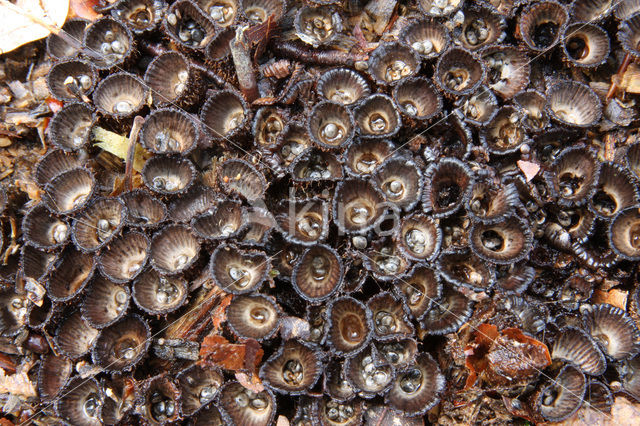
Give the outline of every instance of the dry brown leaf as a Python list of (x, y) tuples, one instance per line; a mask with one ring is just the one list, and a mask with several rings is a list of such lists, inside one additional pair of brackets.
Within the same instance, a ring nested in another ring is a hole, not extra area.
[(231, 343), (222, 336), (218, 335), (209, 335), (204, 338), (200, 348), (200, 359), (206, 362), (225, 369), (235, 371), (249, 371), (253, 372), (257, 367), (262, 359), (264, 352), (257, 341), (251, 339), (241, 344)]
[(226, 320), (226, 310), (230, 303), (233, 297), (230, 293), (229, 295), (225, 296), (216, 307), (212, 315), (213, 332), (217, 332), (221, 328), (221, 324)]
[(618, 396), (616, 398), (610, 414), (604, 413), (585, 407), (579, 410), (576, 414), (566, 421), (557, 423), (548, 423), (549, 425), (560, 426), (585, 426), (589, 425), (610, 426), (634, 426), (640, 424), (640, 404), (633, 403), (624, 397)]
[(626, 311), (627, 299), (628, 295), (628, 291), (625, 291), (616, 289), (612, 289), (608, 291), (603, 291), (596, 289), (593, 295), (593, 299), (594, 303), (606, 303), (620, 308), (621, 309)]
[(69, 9), (69, 0), (17, 0), (15, 4), (5, 0), (0, 0), (0, 54), (8, 52), (30, 42), (41, 39), (62, 27), (67, 17)]
[(630, 93), (640, 93), (640, 66), (632, 62), (627, 68), (621, 79), (617, 75), (613, 78), (619, 80), (619, 82), (616, 82), (625, 92)]
[(18, 395), (26, 398), (33, 397), (37, 395), (35, 388), (25, 372), (18, 373), (6, 376), (4, 370), (0, 368), (0, 393), (9, 393), (13, 395)]
[(99, 4), (99, 0), (70, 0), (70, 14), (74, 17), (78, 17), (93, 21), (101, 17), (102, 15), (94, 11), (93, 7)]
[(241, 385), (247, 389), (257, 393), (261, 392), (265, 389), (259, 377), (255, 373), (250, 376), (245, 373), (241, 372), (236, 372), (235, 375), (236, 378)]
[(517, 164), (520, 169), (525, 175), (527, 182), (534, 178), (540, 170), (540, 166), (536, 163), (531, 162), (522, 160), (517, 160)]

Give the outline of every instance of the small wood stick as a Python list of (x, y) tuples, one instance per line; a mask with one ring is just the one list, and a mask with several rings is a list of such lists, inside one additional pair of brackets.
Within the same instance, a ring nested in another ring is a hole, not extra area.
[(133, 165), (135, 157), (135, 149), (137, 142), (140, 130), (144, 122), (144, 118), (140, 116), (136, 116), (133, 123), (130, 133), (129, 138), (129, 144), (125, 166), (125, 188), (129, 191), (133, 190), (132, 183)]

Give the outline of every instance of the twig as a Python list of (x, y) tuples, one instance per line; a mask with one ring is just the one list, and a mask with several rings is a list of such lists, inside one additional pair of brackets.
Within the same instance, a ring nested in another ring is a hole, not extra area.
[(133, 165), (135, 157), (135, 149), (137, 142), (138, 136), (141, 128), (144, 122), (144, 118), (140, 116), (136, 116), (133, 123), (130, 133), (129, 138), (129, 144), (125, 166), (125, 188), (130, 191), (133, 189), (132, 184)]

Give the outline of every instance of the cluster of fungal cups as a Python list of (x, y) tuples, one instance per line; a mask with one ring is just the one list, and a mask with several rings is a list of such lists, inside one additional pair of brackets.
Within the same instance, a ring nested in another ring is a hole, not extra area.
[[(419, 0), (415, 2), (370, 2), (250, 0), (120, 0), (102, 8), (103, 17), (91, 22), (75, 19), (64, 24), (67, 37), (50, 36), (46, 48), (54, 63), (47, 79), (52, 96), (62, 103), (46, 130), (50, 148), (33, 173), (43, 198), (18, 212), (18, 246), (1, 267), (1, 333), (34, 353), (41, 412), (72, 424), (163, 424), (191, 418), (194, 424), (268, 425), (283, 415), (294, 425), (353, 425), (429, 419), (444, 424), (469, 421), (464, 410), (471, 405), (477, 423), (501, 415), (551, 421), (566, 419), (584, 405), (608, 413), (617, 392), (640, 398), (638, 261), (640, 257), (640, 144), (633, 144), (634, 96), (619, 91), (608, 97), (609, 81), (626, 54), (639, 56), (640, 1), (507, 1)], [(517, 365), (509, 375), (489, 360), (491, 371), (464, 385), (476, 332), (485, 323), (512, 330), (548, 348), (549, 363), (537, 364), (503, 341)], [(238, 345), (263, 349), (264, 359), (240, 372), (258, 377), (250, 384), (207, 357), (202, 338), (210, 332)], [(134, 138), (127, 164), (93, 144), (106, 130)], [(208, 321), (215, 310), (207, 296), (216, 289), (232, 296), (220, 327)], [(629, 293), (628, 305), (617, 307), (598, 301), (613, 287)], [(3, 250), (11, 244), (6, 208), (0, 242)], [(51, 351), (28, 342), (51, 335)], [(0, 211), (17, 201), (0, 191)], [(468, 404), (458, 404), (464, 386)]]

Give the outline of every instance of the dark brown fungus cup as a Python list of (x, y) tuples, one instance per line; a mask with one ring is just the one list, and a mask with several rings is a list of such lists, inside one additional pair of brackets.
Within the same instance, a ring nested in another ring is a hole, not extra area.
[(60, 257), (52, 267), (52, 270), (46, 282), (47, 292), (52, 301), (59, 302), (66, 302), (71, 300), (83, 290), (93, 275), (96, 266), (95, 257), (77, 250), (71, 246), (62, 253)]
[(506, 23), (504, 18), (490, 8), (483, 6), (470, 7), (464, 14), (464, 19), (459, 27), (454, 29), (454, 36), (462, 47), (471, 50), (477, 50), (503, 41), (506, 36)]
[(529, 83), (530, 77), (530, 58), (523, 51), (511, 46), (504, 45), (486, 47), (479, 54), (487, 68), (487, 83), (488, 87), (505, 100), (510, 100), (515, 95), (526, 88)]
[(56, 216), (52, 215), (42, 202), (29, 209), (25, 215), (22, 222), (22, 230), (25, 243), (36, 248), (46, 250), (56, 249), (66, 244), (71, 234), (71, 229), (65, 220)]
[(56, 397), (67, 383), (73, 371), (73, 362), (66, 357), (49, 354), (43, 358), (38, 371), (37, 382), (38, 392), (43, 400), (49, 401)]
[(558, 422), (566, 419), (572, 415), (581, 407), (586, 389), (586, 380), (584, 374), (576, 367), (568, 363), (551, 382), (547, 384), (536, 392), (532, 398), (534, 407), (542, 416), (545, 420), (553, 422)]
[[(295, 35), (303, 42), (317, 48), (321, 46), (330, 44), (336, 40), (342, 30), (342, 19), (339, 13), (328, 7), (313, 7), (308, 5), (300, 7), (295, 15), (294, 24)], [(257, 3), (259, 1), (252, 0)]]
[(143, 413), (145, 421), (152, 425), (159, 425), (170, 424), (176, 421), (180, 418), (180, 412), (181, 393), (176, 384), (164, 375), (159, 375), (144, 384), (142, 390), (144, 398), (141, 409)]
[(309, 304), (306, 306), (305, 319), (309, 324), (310, 329), (309, 334), (308, 341), (319, 345), (324, 343), (328, 328), (328, 320), (326, 316), (327, 307), (324, 304), (316, 305)]
[(461, 293), (453, 290), (445, 290), (440, 298), (434, 300), (432, 307), (423, 317), (419, 324), (419, 334), (432, 335), (443, 335), (457, 331), (471, 316), (473, 309), (473, 302)]
[(605, 219), (610, 219), (622, 210), (637, 204), (640, 198), (635, 177), (625, 168), (617, 164), (604, 161), (601, 165), (599, 177), (595, 192), (589, 202), (589, 208), (599, 217)]
[(499, 109), (498, 101), (493, 91), (486, 86), (481, 86), (478, 91), (467, 96), (459, 98), (454, 105), (458, 106), (464, 117), (465, 121), (474, 126), (481, 127), (485, 125), (494, 118)]
[(254, 24), (260, 24), (264, 22), (273, 14), (276, 22), (284, 15), (287, 6), (286, 2), (282, 0), (241, 0), (240, 3), (242, 12), (244, 17)]
[(247, 209), (245, 227), (242, 232), (241, 244), (248, 246), (252, 246), (258, 248), (264, 247), (271, 234), (277, 226), (277, 222), (271, 213), (266, 209), (259, 207), (252, 207)]
[(619, 3), (612, 0), (573, 0), (569, 10), (569, 15), (572, 21), (579, 22), (586, 22), (599, 21), (607, 17), (611, 12), (619, 4), (629, 3), (629, 1), (622, 0)]
[(217, 26), (224, 28), (231, 26), (237, 20), (239, 13), (240, 1), (236, 0), (196, 0), (196, 4), (207, 14), (208, 14)]
[(232, 331), (241, 338), (248, 338), (260, 341), (271, 338), (275, 334), (279, 327), (282, 314), (280, 309), (273, 297), (260, 294), (255, 294), (251, 295), (240, 295), (234, 296), (226, 311), (227, 322)]
[(596, 189), (596, 185), (600, 170), (600, 164), (597, 160), (593, 152), (583, 145), (580, 144), (575, 146), (566, 148), (558, 155), (545, 176), (548, 187), (556, 198), (557, 203), (562, 207), (579, 206), (585, 204), (591, 197)]
[(59, 253), (43, 251), (32, 246), (25, 245), (21, 248), (20, 259), (20, 272), (22, 277), (27, 280), (33, 280), (33, 282), (42, 282), (50, 271), (55, 266)]
[(210, 267), (210, 272), (217, 286), (226, 291), (233, 294), (240, 294), (249, 293), (258, 290), (267, 279), (271, 268), (271, 264), (265, 253), (257, 250), (242, 250), (230, 245), (223, 244), (218, 247), (211, 256)]
[(235, 237), (243, 230), (246, 223), (246, 213), (240, 201), (226, 200), (217, 204), (214, 211), (205, 212), (193, 218), (191, 222), (191, 228), (195, 235), (206, 240), (222, 240)]
[(562, 125), (583, 128), (591, 127), (595, 125), (600, 121), (602, 114), (602, 105), (596, 93), (588, 86), (582, 83), (575, 81), (560, 81), (549, 88), (546, 93), (547, 101), (545, 108), (550, 117), (558, 122)]
[(383, 281), (389, 281), (394, 280), (397, 276), (406, 272), (409, 268), (409, 261), (403, 255), (393, 241), (384, 239), (374, 242), (369, 249), (362, 253), (364, 265), (376, 280)]
[(585, 329), (601, 348), (605, 355), (615, 360), (627, 359), (636, 355), (640, 349), (640, 332), (632, 319), (626, 312), (619, 308), (608, 304), (599, 304), (595, 305), (583, 305), (581, 309), (584, 319)]
[(571, 327), (564, 327), (559, 331), (554, 339), (550, 349), (552, 359), (560, 359), (574, 364), (586, 374), (597, 376), (601, 375), (606, 369), (607, 364), (604, 356), (593, 339), (586, 333), (579, 328)]
[(473, 289), (475, 291), (484, 291), (490, 289), (493, 285), (495, 281), (495, 272), (494, 268), (489, 266), (486, 261), (470, 251), (463, 251), (461, 252), (448, 252), (441, 255), (438, 260), (438, 271), (446, 280), (459, 287), (461, 286)]
[(395, 149), (393, 144), (387, 140), (369, 139), (363, 140), (355, 140), (349, 145), (343, 155), (344, 159), (344, 163), (348, 174), (355, 176), (365, 176), (369, 175), (391, 155)]
[(341, 180), (337, 186), (333, 200), (332, 212), (334, 221), (342, 232), (352, 233), (359, 232), (364, 232), (371, 229), (380, 223), (384, 218), (383, 213), (385, 209), (384, 202), (384, 194), (369, 181), (355, 179)]
[(142, 145), (148, 150), (156, 154), (171, 154), (176, 153), (184, 156), (196, 147), (199, 137), (199, 128), (195, 118), (189, 114), (181, 110), (170, 108), (164, 109), (157, 109), (153, 111), (147, 116), (141, 129), (140, 138)]
[(150, 242), (148, 237), (143, 233), (136, 231), (128, 231), (113, 241), (105, 250), (101, 252), (98, 258), (98, 266), (102, 274), (111, 280), (117, 283), (125, 283), (136, 278), (141, 273), (145, 266), (150, 252)]
[(397, 134), (402, 125), (400, 116), (391, 98), (383, 94), (374, 94), (361, 101), (354, 109), (354, 117), (360, 136), (364, 138), (374, 138), (379, 139), (392, 137)]
[(202, 92), (201, 77), (197, 71), (192, 66), (186, 56), (181, 53), (173, 51), (168, 51), (156, 56), (147, 68), (144, 77), (145, 83), (150, 87), (153, 104), (156, 106), (164, 106), (175, 105), (184, 107), (189, 106), (199, 99)]
[(638, 47), (640, 40), (640, 13), (636, 12), (620, 23), (617, 35), (618, 40), (625, 52), (629, 53), (635, 57), (640, 57), (640, 48)]
[(528, 5), (520, 14), (518, 22), (518, 35), (530, 50), (543, 53), (549, 50), (557, 44), (569, 19), (567, 7), (554, 1), (543, 1)]
[(120, 72), (108, 76), (101, 81), (93, 92), (93, 102), (99, 112), (109, 117), (117, 119), (122, 119), (130, 117), (142, 110), (149, 101), (149, 90), (145, 83), (136, 75), (124, 72)]
[(417, 74), (420, 68), (421, 63), (420, 58), (416, 52), (409, 46), (396, 42), (382, 43), (369, 55), (368, 68), (369, 75), (373, 78), (378, 85), (392, 85), (405, 78), (413, 76)]
[(640, 209), (636, 206), (625, 209), (617, 214), (610, 224), (608, 234), (611, 247), (617, 254), (625, 259), (635, 261), (640, 259)]
[(68, 315), (59, 323), (55, 333), (54, 340), (56, 346), (60, 353), (67, 357), (75, 360), (83, 356), (90, 351), (94, 342), (98, 335), (99, 331), (93, 327), (81, 317), (80, 311), (76, 311), (70, 315)]
[(186, 158), (175, 156), (156, 156), (147, 160), (142, 171), (142, 177), (145, 184), (149, 189), (163, 195), (168, 195), (184, 193), (191, 187), (195, 180), (197, 172), (192, 162)]
[(64, 151), (75, 151), (85, 147), (89, 142), (92, 128), (96, 121), (96, 117), (93, 107), (84, 103), (75, 102), (68, 103), (59, 110), (50, 121), (47, 131), (54, 145)]
[(431, 217), (417, 212), (403, 218), (397, 228), (394, 238), (400, 252), (409, 259), (417, 261), (433, 261), (439, 254), (442, 242), (442, 233), (437, 223)]
[(331, 350), (336, 356), (345, 357), (352, 357), (365, 348), (370, 341), (373, 330), (373, 325), (371, 311), (361, 302), (350, 297), (341, 297), (332, 300), (327, 311), (328, 326), (327, 343)]
[(514, 184), (500, 185), (495, 185), (487, 181), (475, 181), (465, 200), (465, 207), (468, 214), (474, 221), (489, 224), (497, 223), (511, 215), (520, 202), (519, 195), (517, 189)]
[(510, 106), (506, 106), (499, 109), (497, 113), (490, 122), (487, 123), (481, 135), (481, 139), (484, 146), (491, 154), (498, 155), (507, 155), (519, 151), (522, 145), (530, 141), (529, 140), (522, 122), (524, 117), (520, 109)]
[(222, 142), (235, 136), (247, 128), (250, 116), (250, 110), (244, 99), (238, 92), (230, 90), (222, 90), (208, 94), (207, 99), (201, 108), (200, 117), (204, 130), (215, 142)]
[(146, 321), (140, 316), (131, 314), (112, 325), (100, 331), (100, 335), (97, 338), (92, 349), (92, 359), (94, 363), (107, 371), (114, 372), (129, 371), (133, 366), (139, 362), (146, 353), (150, 344), (151, 331)]
[[(549, 122), (548, 115), (545, 110), (546, 98), (542, 93), (534, 90), (524, 90), (514, 96), (514, 104), (522, 111), (523, 115), (521, 122), (524, 128), (528, 131), (535, 133), (541, 132), (548, 126)], [(542, 137), (547, 137), (550, 135), (545, 133)]]
[(283, 131), (288, 120), (288, 111), (270, 106), (259, 108), (254, 118), (252, 126), (252, 132), (254, 136), (254, 142), (258, 148), (269, 150), (275, 149), (280, 139), (280, 135)]
[(12, 287), (6, 287), (0, 290), (0, 335), (4, 337), (11, 337), (15, 336), (24, 330), (27, 320), (27, 316), (29, 312), (29, 301), (25, 296), (17, 294)]
[(126, 222), (128, 226), (143, 228), (152, 228), (160, 224), (165, 218), (167, 214), (167, 209), (164, 203), (153, 196), (147, 191), (143, 189), (135, 189), (135, 190), (124, 193), (119, 197), (125, 204), (127, 213)]
[(312, 302), (318, 302), (326, 300), (335, 294), (343, 286), (344, 272), (344, 266), (337, 252), (329, 246), (319, 244), (311, 247), (305, 251), (299, 259), (292, 275), (292, 283), (297, 293), (303, 298)]
[(614, 404), (614, 399), (611, 391), (607, 385), (600, 381), (591, 378), (588, 382), (584, 400), (585, 406), (603, 413), (609, 414)]
[(618, 2), (613, 2), (613, 13), (616, 19), (620, 21), (623, 21), (640, 10), (640, 1), (636, 0), (623, 0)]
[(72, 59), (58, 62), (52, 66), (47, 77), (47, 85), (49, 90), (54, 97), (61, 101), (84, 101), (96, 86), (98, 79), (97, 70), (90, 64), (81, 60)]
[(346, 68), (338, 68), (327, 71), (319, 77), (317, 90), (319, 94), (330, 101), (339, 103), (345, 105), (352, 105), (371, 94), (368, 82), (356, 71)]
[(462, 96), (471, 94), (478, 89), (485, 79), (486, 73), (486, 67), (479, 57), (474, 54), (462, 48), (456, 47), (452, 47), (439, 56), (435, 69), (434, 79), (439, 88), (444, 92), (446, 96)]
[(334, 154), (314, 148), (309, 148), (297, 157), (290, 165), (290, 173), (294, 182), (336, 181), (341, 179), (343, 176), (342, 162)]
[(409, 273), (401, 277), (395, 282), (394, 289), (408, 310), (414, 318), (418, 320), (422, 319), (433, 304), (435, 300), (439, 299), (442, 293), (442, 286), (439, 275), (433, 269), (420, 265), (416, 265)]
[(608, 34), (600, 27), (596, 25), (588, 23), (575, 23), (567, 27), (563, 35), (562, 42), (563, 51), (566, 59), (574, 66), (587, 68), (596, 67), (604, 63), (608, 58), (610, 51), (610, 43)]
[(175, 275), (189, 269), (197, 259), (200, 251), (200, 243), (193, 234), (188, 226), (175, 224), (164, 227), (153, 236), (150, 247), (150, 265), (161, 274), (170, 275)]
[(344, 364), (344, 373), (345, 377), (351, 385), (357, 392), (359, 396), (369, 399), (385, 392), (392, 384), (395, 373), (394, 369), (386, 359), (380, 355), (374, 346), (370, 345), (369, 347), (354, 357), (346, 360)]
[(278, 205), (278, 210), (280, 213), (275, 216), (281, 231), (287, 240), (293, 243), (305, 245), (310, 245), (324, 241), (327, 237), (329, 230), (329, 208), (328, 204), (319, 198), (308, 198), (310, 199), (288, 200), (283, 200)]
[(113, 17), (121, 21), (136, 35), (147, 33), (154, 30), (160, 25), (162, 18), (166, 12), (167, 4), (164, 0), (119, 0), (114, 8), (111, 12)]
[(218, 194), (210, 187), (198, 184), (194, 184), (186, 193), (175, 199), (169, 204), (168, 211), (168, 219), (175, 222), (182, 223), (188, 223), (196, 216), (213, 209), (218, 201)]
[(582, 303), (586, 303), (592, 296), (595, 284), (591, 276), (579, 274), (573, 274), (567, 278), (558, 293), (557, 297), (564, 307), (569, 310), (575, 310), (579, 308)]
[(67, 153), (62, 150), (51, 150), (38, 161), (35, 171), (35, 180), (40, 187), (43, 187), (54, 178), (63, 173), (77, 168), (82, 166), (84, 157), (82, 157), (76, 153)]
[(323, 101), (316, 104), (310, 113), (307, 124), (307, 130), (313, 142), (320, 147), (325, 148), (338, 148), (346, 146), (353, 138), (355, 131), (355, 124), (353, 116), (350, 110), (343, 104), (330, 101)]
[(218, 179), (221, 189), (229, 195), (237, 194), (244, 198), (250, 202), (255, 201), (263, 197), (267, 187), (267, 183), (263, 174), (246, 161), (238, 159), (229, 159), (222, 163), (218, 169)]
[(446, 0), (442, 1), (436, 0), (419, 0), (418, 5), (421, 11), (428, 16), (437, 17), (445, 17), (453, 14), (459, 10), (464, 4), (464, 0)]
[(533, 234), (527, 221), (516, 216), (512, 216), (502, 221), (494, 224), (474, 223), (471, 228), (469, 238), (469, 245), (476, 255), (488, 262), (499, 264), (508, 264), (517, 262), (526, 258), (529, 254), (533, 246)]
[(260, 392), (255, 392), (246, 388), (239, 383), (234, 381), (227, 381), (220, 389), (216, 401), (219, 409), (226, 424), (230, 424), (252, 426), (268, 426), (273, 420), (276, 413), (276, 400), (271, 391), (266, 389)]
[(299, 121), (289, 121), (285, 126), (282, 132), (279, 134), (278, 139), (277, 146), (274, 151), (281, 160), (284, 167), (288, 167), (292, 162), (308, 148), (311, 146), (311, 141), (305, 125)]
[(378, 341), (395, 340), (402, 338), (411, 337), (414, 333), (414, 328), (408, 318), (401, 300), (397, 298), (388, 292), (380, 292), (368, 300), (367, 305), (372, 313), (374, 338)]
[(424, 121), (431, 119), (440, 113), (442, 109), (442, 100), (435, 88), (426, 77), (420, 76), (415, 77), (410, 77), (397, 84), (394, 88), (393, 93), (393, 99), (400, 112), (409, 118)]
[(619, 366), (618, 369), (624, 391), (632, 396), (636, 399), (640, 399), (640, 373), (640, 356), (635, 356), (633, 359), (623, 361)]
[(496, 288), (504, 292), (509, 293), (522, 294), (534, 280), (536, 276), (536, 271), (533, 267), (528, 265), (526, 261), (522, 261), (517, 263), (499, 266), (496, 269)]
[(352, 426), (361, 425), (364, 411), (363, 401), (357, 398), (344, 402), (325, 397), (317, 398), (315, 402), (314, 413), (319, 420), (321, 426)]
[(100, 70), (118, 69), (131, 58), (135, 50), (133, 36), (131, 32), (123, 22), (109, 17), (103, 17), (90, 24), (85, 30), (83, 40), (83, 48), (88, 52), (86, 55), (95, 67)]
[(323, 369), (323, 364), (316, 349), (310, 345), (294, 340), (286, 340), (276, 353), (262, 364), (259, 374), (265, 385), (279, 393), (287, 395), (297, 395), (306, 393), (315, 384), (322, 373)]
[(433, 357), (429, 354), (425, 352), (418, 355), (415, 363), (402, 370), (397, 372), (393, 385), (385, 395), (385, 401), (395, 410), (405, 415), (412, 416), (421, 415), (425, 413), (435, 406), (440, 401), (440, 393), (444, 390), (445, 384), (445, 378)]
[(68, 382), (63, 390), (62, 394), (55, 402), (55, 413), (62, 419), (70, 424), (89, 426), (99, 426), (102, 424), (101, 417), (101, 412), (105, 398), (104, 391), (98, 381), (94, 378), (89, 378), (85, 379), (78, 376)]
[(72, 237), (75, 244), (80, 250), (87, 252), (92, 252), (100, 249), (107, 245), (120, 231), (124, 225), (127, 213), (124, 202), (116, 198), (98, 198), (91, 201), (81, 214), (77, 216), (73, 223), (72, 232)]
[(507, 295), (501, 302), (501, 306), (508, 312), (515, 315), (518, 321), (518, 327), (524, 331), (532, 335), (538, 335), (545, 332), (546, 326), (551, 320), (549, 312), (545, 305), (536, 301), (536, 299), (511, 295)]
[(135, 281), (132, 286), (132, 297), (138, 307), (149, 314), (162, 315), (174, 311), (182, 306), (188, 295), (188, 283), (182, 277), (169, 277), (161, 275), (153, 269), (149, 269), (141, 274)]
[(101, 276), (97, 276), (91, 281), (81, 305), (81, 309), (82, 317), (93, 327), (99, 329), (109, 326), (118, 320), (126, 314), (129, 305), (130, 295), (130, 289), (125, 285), (117, 284)]
[(465, 196), (471, 187), (472, 181), (471, 172), (465, 164), (456, 158), (443, 158), (429, 166), (425, 172), (424, 179), (424, 191), (422, 197), (422, 201), (424, 210), (433, 212), (434, 218), (440, 218), (448, 216), (456, 212), (463, 204)]
[(197, 412), (194, 421), (194, 426), (224, 426), (224, 422), (221, 414), (217, 406), (212, 402), (207, 405)]
[(224, 382), (224, 378), (221, 372), (216, 369), (195, 364), (178, 373), (176, 379), (180, 389), (180, 400), (181, 414), (184, 416), (190, 416), (199, 411), (216, 398), (219, 389)]
[(410, 211), (419, 201), (422, 190), (423, 181), (419, 166), (411, 159), (400, 156), (387, 158), (375, 171), (373, 175), (374, 180), (383, 193), (387, 201), (406, 211)]
[(424, 59), (436, 58), (439, 54), (448, 48), (451, 41), (451, 37), (449, 31), (446, 26), (434, 19), (422, 19), (413, 22), (406, 26), (402, 31), (400, 35), (400, 40), (405, 44), (409, 46)]
[(194, 2), (190, 0), (179, 0), (170, 6), (166, 14), (163, 19), (162, 26), (163, 32), (174, 42), (184, 50), (203, 50), (215, 35), (216, 31), (214, 21)]
[(62, 29), (70, 38), (76, 42), (70, 44), (68, 40), (53, 33), (46, 40), (47, 53), (55, 60), (69, 59), (75, 57), (81, 51), (81, 42), (85, 29), (90, 24), (88, 20), (80, 18), (73, 18), (67, 20)]
[(332, 361), (324, 368), (323, 379), (323, 384), (322, 388), (325, 394), (336, 401), (345, 402), (353, 399), (356, 395), (356, 390), (344, 376), (342, 362)]

